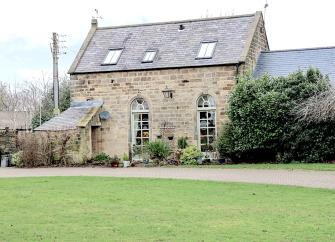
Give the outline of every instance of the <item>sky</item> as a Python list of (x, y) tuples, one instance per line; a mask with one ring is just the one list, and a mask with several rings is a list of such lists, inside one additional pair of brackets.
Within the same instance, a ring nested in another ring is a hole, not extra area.
[[(81, 0), (29, 0), (11, 0), (1, 2), (0, 15), (0, 81), (12, 83), (19, 83), (25, 81), (37, 81), (43, 78), (51, 78), (52, 72), (52, 58), (50, 50), (50, 46), (52, 31), (61, 34), (62, 45), (66, 47), (66, 54), (60, 56), (59, 65), (60, 75), (65, 75), (70, 66), (90, 27), (91, 18), (95, 15), (94, 9), (98, 9), (100, 17), (98, 26), (108, 26), (179, 20), (197, 18), (223, 16), (253, 13), (257, 11), (263, 11), (266, 0), (208, 0), (204, 1), (172, 0), (161, 1), (155, 0), (124, 0), (120, 1), (110, 0), (97, 0), (91, 1)], [(333, 25), (335, 21), (335, 0), (267, 0), (268, 6), (265, 13), (266, 30), (271, 50), (328, 46), (335, 46), (335, 33)]]

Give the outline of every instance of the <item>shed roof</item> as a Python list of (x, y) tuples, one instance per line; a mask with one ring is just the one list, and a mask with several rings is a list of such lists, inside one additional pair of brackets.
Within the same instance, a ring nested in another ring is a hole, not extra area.
[(99, 100), (91, 100), (93, 101), (73, 102), (71, 103), (71, 107), (57, 116), (44, 123), (40, 126), (34, 129), (36, 131), (56, 131), (71, 130), (76, 129), (79, 127), (85, 126), (92, 118), (103, 104), (103, 101)]
[(299, 70), (304, 71), (308, 70), (311, 67), (318, 68), (323, 75), (328, 75), (332, 83), (335, 84), (335, 47), (319, 47), (321, 48), (297, 49), (288, 50), (270, 51), (262, 52), (259, 58), (254, 72), (254, 76), (258, 77), (266, 73), (270, 75), (275, 77), (280, 76), (286, 76), (291, 73)]
[[(245, 53), (249, 48), (251, 40), (250, 35), (253, 35), (257, 23), (261, 16), (261, 11), (254, 14), (227, 17), (209, 18), (159, 23), (110, 27), (97, 27), (96, 23), (89, 33), (85, 41), (69, 71), (70, 74), (81, 73), (103, 72), (133, 70), (188, 67), (233, 64), (244, 61), (245, 57)], [(217, 43), (213, 57), (210, 59), (196, 59), (202, 41), (217, 41)], [(117, 65), (102, 65), (109, 49), (124, 48)], [(141, 63), (146, 50), (157, 50), (157, 55), (152, 63)], [(181, 31), (178, 29), (181, 24), (185, 28)]]

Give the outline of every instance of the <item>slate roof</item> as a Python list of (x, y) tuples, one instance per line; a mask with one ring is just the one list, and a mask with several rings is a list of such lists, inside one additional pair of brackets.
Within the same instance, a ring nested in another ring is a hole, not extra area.
[(318, 68), (324, 75), (328, 75), (332, 83), (335, 84), (335, 47), (320, 47), (322, 48), (298, 49), (275, 51), (270, 51), (262, 52), (259, 58), (254, 72), (254, 76), (257, 77), (261, 76), (263, 74), (267, 73), (272, 76), (286, 76), (289, 74), (298, 70), (306, 71), (310, 67)]
[(93, 101), (76, 102), (72, 102), (70, 108), (63, 112), (59, 115), (44, 123), (40, 126), (34, 129), (36, 131), (60, 131), (77, 129), (81, 124), (82, 120), (90, 120), (91, 118), (96, 112), (103, 104), (103, 101), (99, 100), (91, 100)]
[(19, 130), (26, 130), (31, 128), (31, 119), (28, 112), (22, 111), (0, 111), (0, 130), (2, 130), (6, 128), (8, 128), (12, 130), (16, 129)]
[[(245, 56), (245, 52), (249, 47), (250, 35), (252, 35), (255, 27), (255, 23), (261, 15), (260, 11), (253, 14), (227, 17), (209, 18), (170, 22), (135, 25), (112, 27), (99, 27), (90, 32), (72, 66), (69, 71), (70, 74), (79, 73), (104, 72), (117, 71), (151, 69), (171, 68), (234, 64), (244, 60)], [(196, 59), (200, 47), (201, 41), (217, 41), (216, 47), (213, 58), (209, 59)], [(117, 65), (101, 65), (110, 48), (124, 48), (123, 52)], [(152, 49), (157, 50), (157, 55), (153, 63), (141, 63), (145, 52)], [(184, 30), (178, 31), (180, 24), (184, 25)]]

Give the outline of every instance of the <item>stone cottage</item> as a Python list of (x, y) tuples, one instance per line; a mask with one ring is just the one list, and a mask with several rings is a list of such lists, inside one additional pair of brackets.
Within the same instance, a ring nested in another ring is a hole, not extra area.
[(82, 151), (88, 157), (101, 152), (119, 156), (132, 150), (134, 146), (141, 147), (151, 140), (166, 138), (174, 146), (179, 137), (187, 137), (189, 142), (195, 144), (204, 152), (212, 152), (213, 143), (222, 124), (227, 121), (227, 103), (230, 91), (235, 85), (237, 75), (254, 69), (261, 51), (268, 51), (269, 49), (262, 13), (257, 11), (255, 14), (236, 16), (198, 19), (181, 21), (110, 27), (99, 27), (96, 19), (92, 20), (91, 28), (69, 71), (71, 78), (71, 97), (74, 103), (70, 109), (36, 129), (40, 131), (52, 130), (50, 131), (78, 129), (82, 136)]

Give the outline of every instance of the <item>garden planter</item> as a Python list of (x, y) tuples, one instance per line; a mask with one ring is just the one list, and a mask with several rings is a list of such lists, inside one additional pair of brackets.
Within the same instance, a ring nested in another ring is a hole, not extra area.
[(203, 158), (202, 157), (198, 157), (197, 159), (197, 163), (198, 165), (202, 165), (203, 163)]
[(123, 167), (126, 168), (130, 166), (130, 161), (123, 161)]

